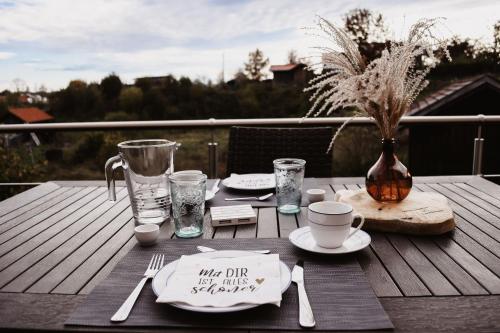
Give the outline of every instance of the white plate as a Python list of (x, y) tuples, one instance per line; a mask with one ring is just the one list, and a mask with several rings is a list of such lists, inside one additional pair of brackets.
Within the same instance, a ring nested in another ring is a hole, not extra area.
[(275, 181), (274, 174), (245, 174), (241, 175), (233, 175), (241, 180), (238, 182), (231, 182), (231, 177), (227, 178), (222, 181), (223, 185), (230, 188), (241, 190), (259, 190), (274, 189), (276, 186)]
[[(371, 241), (370, 235), (362, 230), (360, 230), (345, 241), (341, 247), (335, 248), (324, 248), (317, 245), (310, 231), (310, 227), (308, 226), (294, 230), (289, 236), (289, 240), (293, 243), (292, 244), (304, 250), (316, 253), (327, 254), (345, 254), (358, 251), (368, 246)], [(352, 227), (351, 231), (355, 229)]]
[[(228, 307), (205, 307), (195, 306), (179, 303), (168, 303), (172, 306), (186, 310), (198, 312), (213, 313), (222, 313), (239, 311), (257, 307), (257, 304), (240, 304)], [(156, 296), (159, 296), (164, 287), (166, 287), (169, 278), (173, 273), (179, 260), (176, 260), (163, 267), (153, 278), (152, 285), (153, 290)], [(193, 254), (195, 255), (210, 258), (231, 258), (245, 256), (251, 256), (260, 255), (253, 252), (232, 250), (230, 251), (218, 251)], [(281, 292), (283, 293), (287, 290), (291, 283), (291, 272), (287, 265), (280, 261), (281, 287)]]

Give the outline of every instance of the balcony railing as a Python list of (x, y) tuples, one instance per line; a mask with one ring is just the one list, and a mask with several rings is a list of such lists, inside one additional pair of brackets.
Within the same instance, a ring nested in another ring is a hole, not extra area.
[[(166, 120), (144, 121), (124, 121), (102, 122), (76, 122), (54, 123), (30, 124), (0, 124), (0, 133), (5, 132), (59, 131), (77, 131), (98, 130), (102, 131), (119, 130), (125, 130), (171, 128), (216, 128), (234, 126), (264, 126), (303, 125), (307, 126), (320, 125), (339, 125), (346, 121), (348, 117), (321, 117), (316, 118), (265, 118), (243, 119), (214, 119), (214, 118), (203, 120)], [(475, 115), (473, 116), (409, 116), (401, 118), (401, 124), (425, 124), (448, 123), (476, 124), (479, 128), (482, 124), (489, 123), (500, 123), (500, 115), (496, 116)], [(375, 124), (373, 118), (363, 117), (355, 117), (350, 122), (351, 125), (360, 125)]]
[[(327, 125), (340, 125), (350, 118), (342, 117), (317, 118), (274, 118), (240, 119), (218, 119), (196, 120), (172, 120), (150, 121), (125, 121), (103, 122), (76, 122), (32, 124), (0, 124), (0, 133), (30, 132), (41, 131), (86, 131), (93, 130), (102, 131), (123, 130), (181, 128), (217, 128), (235, 126), (304, 126)], [(474, 147), (472, 165), (472, 175), (482, 175), (482, 167), (484, 139), (482, 135), (483, 125), (495, 123), (500, 125), (500, 115), (496, 116), (474, 115), (476, 116), (408, 116), (401, 119), (401, 125), (424, 124), (468, 124), (477, 126), (477, 134), (474, 140)], [(217, 175), (217, 143), (212, 133), (211, 141), (208, 145), (209, 176), (214, 179)], [(374, 119), (366, 117), (357, 117), (350, 120), (349, 125), (375, 125)]]

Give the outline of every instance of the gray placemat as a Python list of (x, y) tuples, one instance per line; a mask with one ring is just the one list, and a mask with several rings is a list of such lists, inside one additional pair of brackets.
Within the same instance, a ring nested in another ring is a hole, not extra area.
[(77, 308), (66, 322), (66, 325), (97, 326), (104, 327), (118, 326), (128, 327), (178, 327), (271, 330), (269, 329), (292, 330), (300, 330), (298, 323), (298, 299), (296, 287), (293, 283), (284, 294), (280, 309), (272, 305), (264, 305), (253, 309), (227, 314), (204, 314), (181, 310), (166, 304), (156, 304), (150, 281), (147, 283), (129, 317), (125, 322), (116, 324), (110, 322), (110, 318), (134, 288), (141, 277), (153, 253), (164, 253), (168, 262), (177, 259), (182, 254), (196, 253), (195, 245), (204, 245), (219, 249), (268, 249), (280, 254), (280, 257), (291, 269), (299, 257), (305, 260), (305, 280), (306, 288), (316, 320), (316, 330), (360, 330), (389, 329), (394, 327), (370, 286), (354, 255), (338, 257), (313, 255), (296, 248), (284, 239), (252, 239), (206, 240), (196, 240), (164, 240), (152, 247), (147, 248), (135, 247), (121, 260), (107, 278), (92, 291), (84, 302)]
[[(275, 195), (264, 201), (251, 200), (249, 201), (225, 201), (225, 198), (245, 197), (256, 196), (258, 197), (271, 192), (275, 192), (275, 190), (251, 191), (245, 191), (232, 189), (223, 185), (222, 180), (219, 186), (220, 190), (216, 193), (215, 197), (207, 202), (207, 207), (229, 206), (236, 205), (249, 204), (253, 207), (277, 207), (277, 201)], [(306, 208), (309, 204), (306, 193), (307, 190), (313, 188), (317, 188), (318, 184), (316, 178), (305, 178), (303, 183), (302, 194), (303, 192), (301, 206)], [(210, 189), (214, 181), (209, 181), (206, 188)]]

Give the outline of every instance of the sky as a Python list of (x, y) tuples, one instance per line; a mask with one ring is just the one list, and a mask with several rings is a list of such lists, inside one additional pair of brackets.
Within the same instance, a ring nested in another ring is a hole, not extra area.
[(0, 90), (9, 89), (14, 90), (17, 85), (25, 83), (32, 92), (43, 85), (50, 91), (66, 87), (70, 80), (79, 79), (98, 82), (111, 72), (117, 73), (124, 82), (132, 83), (136, 77), (168, 75), (185, 76), (203, 81), (219, 79), (223, 68), (225, 80), (230, 79), (248, 58), (248, 53), (259, 47), (272, 64), (285, 64), (289, 50), (296, 50), (299, 56), (304, 57), (314, 54), (313, 47), (320, 43), (303, 28), (313, 27), (318, 15), (340, 24), (344, 14), (353, 8), (367, 8), (383, 15), (393, 37), (402, 38), (412, 23), (423, 17), (446, 17), (440, 33), (445, 36), (457, 35), (481, 40), (485, 43), (491, 43), (494, 23), (500, 19), (500, 0), (413, 0), (370, 0), (366, 1), (340, 0), (88, 0), (0, 0)]

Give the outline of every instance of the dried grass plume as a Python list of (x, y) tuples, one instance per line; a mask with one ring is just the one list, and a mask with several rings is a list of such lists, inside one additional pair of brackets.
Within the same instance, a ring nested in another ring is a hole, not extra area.
[[(374, 118), (383, 138), (393, 138), (401, 117), (408, 112), (412, 103), (421, 91), (428, 83), (425, 78), (431, 68), (439, 62), (438, 52), (443, 50), (449, 59), (445, 41), (434, 36), (432, 30), (439, 19), (421, 19), (411, 27), (407, 39), (399, 42), (390, 42), (379, 58), (375, 59), (368, 63), (360, 53), (356, 44), (345, 30), (337, 27), (324, 18), (318, 17), (318, 27), (321, 33), (331, 45), (316, 48), (320, 51), (321, 59), (319, 64), (322, 68), (322, 73), (313, 78), (305, 90), (312, 92), (311, 100), (313, 104), (306, 116), (331, 115), (334, 111), (349, 108), (356, 110), (354, 116), (368, 116)], [(417, 67), (417, 60), (426, 57), (425, 65)], [(345, 122), (336, 132), (332, 141), (332, 145), (340, 130), (346, 126)]]

